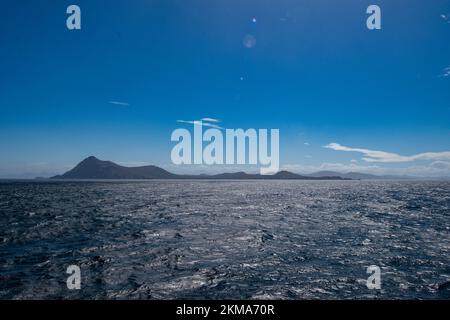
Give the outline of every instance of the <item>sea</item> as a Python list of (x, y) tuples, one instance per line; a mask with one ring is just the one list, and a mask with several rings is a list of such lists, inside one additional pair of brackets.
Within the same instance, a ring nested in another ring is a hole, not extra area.
[[(73, 181), (0, 181), (0, 299), (450, 299), (450, 181), (375, 181), (223, 180)], [(74, 280), (68, 266), (78, 266), (79, 289), (69, 288), (68, 282)], [(378, 288), (367, 286), (374, 266), (379, 270)]]

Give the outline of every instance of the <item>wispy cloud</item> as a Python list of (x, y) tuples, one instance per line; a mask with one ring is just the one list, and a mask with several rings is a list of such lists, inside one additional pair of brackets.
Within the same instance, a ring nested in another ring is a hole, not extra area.
[(337, 151), (352, 152), (357, 152), (362, 154), (365, 156), (361, 159), (367, 162), (382, 162), (386, 163), (403, 162), (409, 162), (419, 160), (430, 160), (437, 161), (442, 160), (446, 161), (450, 160), (450, 151), (440, 152), (429, 152), (417, 154), (409, 156), (405, 156), (395, 153), (359, 148), (346, 147), (337, 143), (331, 143), (323, 147)]
[(443, 69), (443, 73), (441, 75), (442, 77), (446, 77), (450, 76), (450, 66), (447, 67)]
[(211, 118), (203, 118), (200, 120), (208, 122), (220, 123), (222, 121), (217, 119)]
[(448, 23), (450, 23), (450, 14), (442, 14), (439, 16), (443, 19)]
[[(209, 118), (204, 118), (201, 120), (177, 120), (178, 123), (183, 123), (197, 125), (201, 125), (201, 126), (214, 128), (222, 130), (224, 128), (218, 125), (212, 123), (204, 122), (203, 120)], [(217, 119), (216, 122), (219, 122)]]
[(116, 101), (110, 101), (107, 103), (120, 106), (130, 106), (130, 104), (126, 102)]

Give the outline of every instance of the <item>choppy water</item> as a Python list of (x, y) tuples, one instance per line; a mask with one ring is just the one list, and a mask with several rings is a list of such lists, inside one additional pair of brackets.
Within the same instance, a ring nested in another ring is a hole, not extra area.
[[(409, 298), (450, 299), (450, 286), (443, 285), (450, 280), (450, 182), (278, 181), (146, 181), (139, 182), (0, 182), (0, 299), (59, 298), (119, 298), (123, 299), (200, 298), (271, 298), (294, 299), (379, 298)], [(73, 264), (81, 267), (81, 291), (71, 291), (66, 288), (66, 267)], [(366, 286), (366, 267), (377, 264), (381, 269), (382, 290), (369, 290)]]

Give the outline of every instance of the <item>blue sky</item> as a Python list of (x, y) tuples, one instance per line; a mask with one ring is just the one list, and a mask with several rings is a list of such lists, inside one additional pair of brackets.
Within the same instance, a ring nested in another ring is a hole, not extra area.
[[(417, 0), (375, 1), (353, 0), (334, 1), (312, 0), (175, 1), (167, 0), (102, 1), (98, 0), (50, 1), (4, 0), (0, 7), (0, 177), (30, 177), (60, 173), (90, 155), (128, 165), (154, 164), (178, 171), (170, 163), (171, 131), (182, 126), (177, 120), (195, 120), (207, 117), (221, 119), (221, 126), (229, 128), (280, 128), (280, 160), (283, 168), (298, 172), (325, 170), (353, 171), (433, 176), (450, 175), (450, 117), (450, 0), (421, 1)], [(82, 30), (70, 31), (66, 28), (66, 7), (71, 4), (79, 4), (82, 14)], [(382, 30), (366, 29), (366, 8), (371, 4), (380, 5), (382, 12)], [(386, 152), (377, 158), (366, 157), (373, 150)], [(250, 49), (244, 43), (249, 36), (256, 41)], [(207, 171), (212, 168), (199, 167), (191, 170)]]

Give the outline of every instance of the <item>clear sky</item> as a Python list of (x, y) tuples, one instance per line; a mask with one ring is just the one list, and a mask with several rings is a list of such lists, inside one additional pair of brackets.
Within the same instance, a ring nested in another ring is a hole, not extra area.
[[(442, 176), (450, 173), (450, 0), (399, 0), (379, 1), (351, 0), (334, 1), (314, 0), (144, 0), (122, 1), (90, 0), (50, 1), (1, 0), (0, 6), (0, 177), (30, 177), (60, 173), (91, 155), (128, 165), (157, 164), (171, 170), (170, 151), (174, 144), (170, 140), (171, 132), (178, 127), (191, 127), (176, 120), (196, 120), (207, 117), (221, 120), (220, 125), (227, 128), (280, 128), (280, 159), (282, 167), (297, 172), (329, 170)], [(81, 30), (70, 31), (66, 27), (66, 7), (75, 3), (81, 7)], [(371, 4), (380, 5), (382, 14), (382, 30), (368, 30), (366, 8)]]

